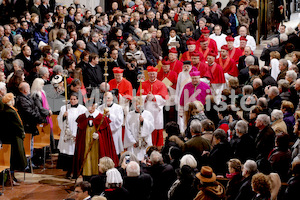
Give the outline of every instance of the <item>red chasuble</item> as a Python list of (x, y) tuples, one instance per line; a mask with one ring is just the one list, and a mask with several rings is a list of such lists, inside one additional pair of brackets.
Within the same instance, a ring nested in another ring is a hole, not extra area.
[(241, 50), (237, 48), (233, 48), (233, 49), (228, 51), (228, 54), (230, 58), (234, 60), (237, 65), (239, 61), (239, 57), (242, 56), (242, 52)]
[(225, 83), (225, 81), (224, 72), (222, 68), (219, 64), (215, 63), (211, 66), (208, 66), (212, 69), (211, 70), (213, 77), (213, 81), (212, 79), (210, 83), (213, 84), (220, 84)]
[[(73, 165), (73, 173), (76, 178), (79, 174), (80, 169), (83, 163), (83, 161), (85, 157), (85, 147), (86, 135), (86, 131), (88, 124), (89, 118), (87, 118), (85, 113), (78, 117), (76, 121), (78, 124), (78, 128), (76, 138), (75, 150), (74, 154)], [(109, 123), (111, 122), (109, 118), (105, 117), (101, 126), (98, 132), (99, 134), (99, 140), (98, 138), (99, 146), (99, 158), (106, 157), (104, 156), (110, 157), (114, 162), (116, 167), (118, 164), (119, 160), (117, 155), (116, 152), (113, 139), (112, 134)], [(99, 125), (103, 115), (99, 114), (97, 117), (92, 119), (93, 121), (94, 126), (97, 128)]]
[(176, 90), (177, 80), (178, 76), (176, 72), (170, 70), (169, 73), (164, 73), (163, 70), (160, 70), (158, 73), (157, 78), (158, 80), (163, 81), (165, 77), (166, 78), (167, 78), (174, 84), (171, 87)]
[(120, 83), (119, 83), (114, 79), (113, 79), (109, 81), (110, 89), (117, 89), (119, 90), (119, 94), (120, 94), (125, 98), (131, 100), (133, 95), (133, 93), (132, 84), (127, 80), (123, 78), (122, 79)]
[[(158, 95), (162, 96), (163, 99), (167, 100), (169, 98), (168, 93), (168, 91), (164, 83), (158, 80), (156, 80), (152, 83), (148, 80), (142, 83), (142, 95), (147, 95), (151, 93), (154, 95)], [(138, 95), (140, 95), (140, 89), (139, 87), (137, 94)]]
[(234, 60), (229, 57), (228, 57), (225, 59), (222, 58), (222, 57), (218, 57), (220, 58), (216, 59), (216, 63), (220, 65), (223, 69), (224, 73), (227, 73), (232, 76), (237, 77), (239, 73), (238, 69), (234, 61)]
[(211, 71), (206, 63), (202, 62), (200, 62), (196, 65), (192, 65), (197, 68), (197, 69), (200, 73), (201, 78), (205, 77), (209, 79), (210, 80), (212, 80), (212, 76), (213, 78)]
[[(187, 51), (183, 53), (181, 59), (182, 63), (184, 61), (188, 61), (186, 60), (191, 61), (192, 61), (191, 58), (190, 53), (191, 52)], [(200, 60), (204, 60), (203, 54), (200, 52), (199, 51), (200, 57), (199, 55)]]
[(170, 65), (170, 70), (176, 72), (177, 74), (177, 75), (182, 71), (183, 63), (180, 61), (176, 59), (173, 63), (172, 61)]

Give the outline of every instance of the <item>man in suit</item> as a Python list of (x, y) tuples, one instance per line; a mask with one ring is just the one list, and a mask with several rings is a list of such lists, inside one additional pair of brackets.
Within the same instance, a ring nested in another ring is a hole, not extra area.
[(91, 196), (89, 195), (90, 193), (91, 188), (91, 184), (87, 181), (83, 181), (78, 183), (75, 185), (74, 193), (75, 191), (75, 200), (91, 200)]
[(250, 54), (250, 56), (247, 56), (244, 61), (245, 65), (245, 68), (241, 69), (239, 74), (238, 77), (240, 85), (243, 85), (246, 81), (247, 80), (249, 79), (249, 66), (254, 65), (255, 61), (254, 56), (253, 58)]
[(40, 10), (41, 0), (34, 0), (34, 4), (31, 8), (30, 10), (31, 14), (34, 13), (36, 13), (39, 17), (41, 23), (41, 14)]
[(147, 18), (142, 24), (141, 22), (141, 26), (142, 30), (147, 30), (152, 26), (157, 29), (158, 27), (158, 22), (156, 18), (155, 20), (155, 13), (151, 10), (147, 12)]
[(198, 163), (197, 167), (198, 166), (202, 166), (202, 155), (203, 151), (209, 151), (211, 150), (210, 143), (205, 139), (201, 137), (201, 132), (202, 128), (201, 123), (199, 120), (193, 120), (190, 124), (190, 130), (192, 137), (192, 138), (185, 143), (183, 149), (183, 153), (186, 154), (188, 153), (193, 155), (197, 161)]
[(43, 23), (44, 21), (45, 18), (46, 20), (46, 16), (49, 12), (50, 14), (50, 9), (49, 0), (42, 0), (42, 4), (39, 6), (40, 12), (40, 16), (42, 21), (39, 23)]
[(93, 53), (91, 53), (89, 59), (89, 63), (87, 67), (83, 72), (83, 80), (85, 87), (90, 87), (88, 86), (95, 87), (99, 87), (99, 86), (103, 81), (103, 73), (100, 66), (98, 65), (99, 61), (99, 57), (97, 54)]
[(99, 34), (96, 32), (92, 32), (91, 35), (90, 40), (87, 44), (86, 50), (90, 52), (91, 53), (95, 53), (101, 57), (106, 51), (105, 45), (104, 47), (99, 41)]
[(30, 72), (34, 66), (33, 67), (34, 60), (33, 60), (31, 48), (27, 45), (26, 45), (22, 47), (21, 52), (21, 53), (16, 56), (16, 59), (19, 59), (23, 61), (24, 65), (24, 69), (28, 72)]
[(251, 55), (252, 52), (250, 47), (248, 46), (246, 46), (244, 50), (244, 55), (239, 58), (238, 68), (239, 70), (240, 71), (246, 67), (245, 60), (245, 59), (247, 56), (251, 56), (254, 57), (254, 65), (259, 65), (258, 59), (259, 58), (253, 55)]

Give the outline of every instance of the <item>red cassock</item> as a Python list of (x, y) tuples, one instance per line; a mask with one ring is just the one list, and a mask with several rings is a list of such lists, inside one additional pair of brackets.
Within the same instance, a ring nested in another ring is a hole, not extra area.
[(237, 77), (239, 73), (239, 71), (236, 65), (235, 61), (228, 56), (226, 59), (224, 59), (221, 57), (220, 56), (217, 60), (216, 58), (216, 63), (220, 65), (223, 69), (224, 73), (227, 73), (232, 76)]
[(216, 41), (210, 38), (208, 38), (208, 47), (213, 50), (213, 51), (217, 53), (218, 51), (217, 45)]
[(239, 48), (233, 48), (233, 49), (228, 51), (228, 54), (230, 58), (234, 60), (236, 64), (238, 64), (240, 56), (242, 56), (242, 52), (243, 53)]
[(199, 46), (199, 49), (198, 47), (200, 54), (201, 52), (203, 56), (203, 60), (200, 59), (201, 62), (206, 62), (208, 54), (211, 50), (209, 47), (205, 50), (202, 50), (201, 46)]
[[(142, 85), (142, 95), (147, 95), (151, 93), (154, 95), (158, 95), (163, 96), (161, 97), (166, 100), (170, 97), (168, 97), (168, 92), (166, 87), (164, 83), (158, 80), (155, 81), (151, 83), (148, 79), (147, 81), (143, 82)], [(139, 87), (137, 94), (138, 95), (140, 95), (140, 89)]]
[(215, 63), (211, 66), (210, 66), (213, 77), (213, 78), (210, 83), (213, 84), (220, 84), (225, 83), (225, 81), (224, 72), (222, 68), (219, 64)]
[(173, 63), (172, 61), (170, 65), (170, 70), (176, 72), (177, 74), (177, 75), (182, 71), (183, 63), (180, 61), (176, 59)]
[[(241, 52), (241, 56), (244, 55), (245, 55), (244, 48), (243, 49), (239, 47), (236, 49), (239, 49)], [(251, 49), (251, 55), (253, 55), (253, 51)]]
[(122, 78), (121, 82), (117, 83), (118, 82), (114, 79), (113, 79), (109, 81), (110, 89), (117, 89), (119, 90), (119, 94), (121, 95), (125, 98), (131, 100), (133, 95), (133, 93), (132, 84), (127, 80), (123, 78)]
[(173, 84), (171, 87), (176, 90), (177, 80), (178, 76), (177, 73), (171, 70), (170, 69), (169, 73), (164, 73), (162, 69), (158, 72), (157, 78), (158, 80), (163, 81), (164, 78), (168, 78)]
[(197, 68), (197, 69), (200, 73), (201, 78), (204, 78), (205, 77), (209, 79), (210, 80), (212, 80), (212, 76), (213, 77), (210, 68), (209, 70), (209, 66), (206, 63), (202, 62), (200, 62), (196, 65), (192, 65)]
[[(191, 58), (190, 53), (191, 52), (187, 51), (183, 53), (181, 59), (182, 63), (184, 61), (188, 61), (186, 60), (191, 61), (192, 61)], [(203, 54), (200, 52), (199, 51), (200, 56), (199, 57), (201, 61), (204, 60)]]
[[(73, 172), (74, 176), (80, 175), (79, 174), (80, 169), (83, 164), (83, 161), (85, 157), (85, 149), (86, 133), (86, 129), (88, 125), (89, 118), (87, 118), (85, 113), (78, 117), (76, 121), (78, 124), (78, 128), (76, 138), (75, 150), (74, 154), (73, 165)], [(109, 118), (105, 117), (98, 132), (99, 134), (99, 140), (98, 138), (99, 146), (99, 158), (105, 157), (106, 156), (111, 158), (114, 162), (117, 167), (119, 160), (117, 155), (116, 152), (113, 139), (112, 134), (109, 123), (111, 122)], [(98, 127), (101, 121), (103, 115), (99, 114), (97, 117), (92, 119), (95, 127)]]

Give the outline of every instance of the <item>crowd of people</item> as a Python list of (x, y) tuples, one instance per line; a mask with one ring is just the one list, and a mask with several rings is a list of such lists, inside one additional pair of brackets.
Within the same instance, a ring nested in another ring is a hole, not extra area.
[[(14, 171), (28, 171), (40, 165), (41, 152), (33, 148), (35, 136), (39, 135), (39, 130), (49, 128), (52, 152), (59, 152), (57, 167), (66, 171), (66, 178), (84, 178), (75, 187), (75, 199), (89, 199), (157, 199), (162, 200), (189, 199), (244, 199), (297, 199), (297, 190), (300, 185), (300, 95), (300, 24), (294, 29), (281, 23), (290, 13), (284, 0), (276, 7), (278, 31), (263, 50), (259, 58), (254, 55), (257, 45), (257, 20), (259, 11), (256, 0), (235, 0), (222, 7), (221, 2), (212, 3), (206, 0), (134, 0), (124, 0), (122, 6), (113, 1), (111, 9), (105, 12), (101, 6), (89, 11), (76, 0), (69, 7), (57, 5), (51, 0), (34, 0), (20, 7), (20, 2), (3, 0), (0, 6), (0, 49), (1, 53), (0, 66), (0, 144), (11, 144), (11, 178), (14, 185), (20, 184), (14, 175)], [(31, 135), (31, 160), (26, 160), (23, 141), (26, 133)], [(58, 124), (61, 131), (58, 143), (53, 138), (54, 124)]]

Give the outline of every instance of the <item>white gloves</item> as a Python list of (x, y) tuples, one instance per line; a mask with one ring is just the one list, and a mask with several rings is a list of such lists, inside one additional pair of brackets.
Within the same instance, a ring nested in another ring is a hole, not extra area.
[(95, 132), (93, 134), (93, 139), (98, 140), (99, 138), (99, 134)]

